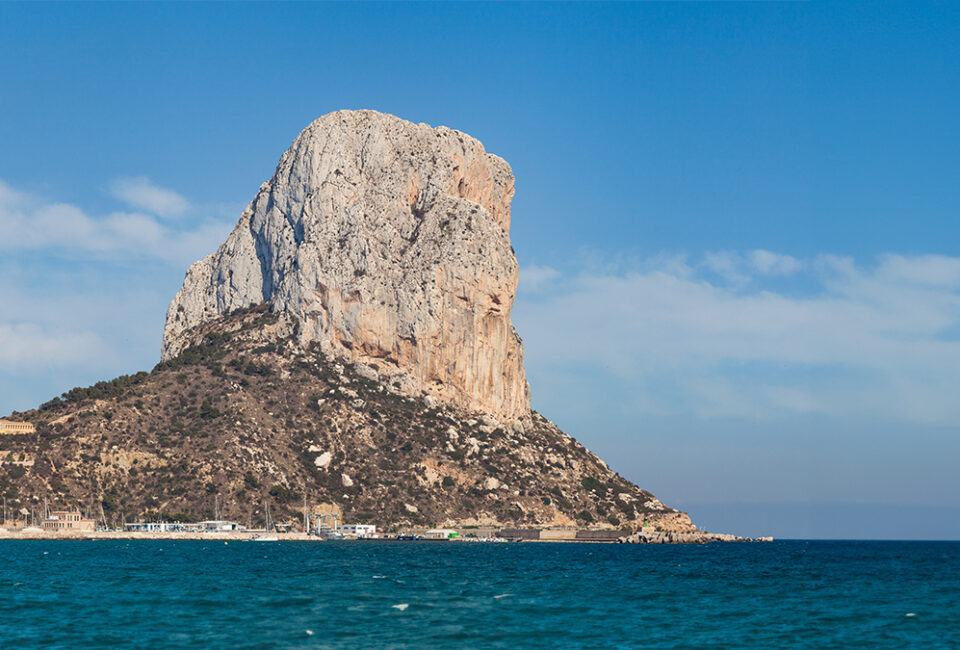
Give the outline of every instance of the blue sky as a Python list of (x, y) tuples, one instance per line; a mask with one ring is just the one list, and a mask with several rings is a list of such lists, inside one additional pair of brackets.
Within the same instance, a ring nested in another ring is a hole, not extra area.
[(534, 405), (626, 475), (710, 529), (783, 536), (884, 537), (893, 522), (916, 521), (903, 536), (960, 538), (960, 438), (960, 378), (960, 158), (960, 8), (949, 3), (385, 4), (0, 4), (0, 385), (0, 414), (31, 407), (69, 388), (152, 366), (157, 361), (164, 313), (189, 263), (216, 248), (297, 133), (314, 118), (340, 108), (371, 108), (468, 132), (511, 163), (518, 180), (511, 235), (523, 271), (513, 318), (525, 342)]

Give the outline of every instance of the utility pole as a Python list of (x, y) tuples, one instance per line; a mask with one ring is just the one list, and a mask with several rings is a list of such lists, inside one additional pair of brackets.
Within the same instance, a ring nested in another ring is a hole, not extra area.
[(305, 487), (304, 491), (303, 512), (304, 522), (303, 531), (307, 533), (307, 524), (308, 526), (307, 517), (307, 493)]

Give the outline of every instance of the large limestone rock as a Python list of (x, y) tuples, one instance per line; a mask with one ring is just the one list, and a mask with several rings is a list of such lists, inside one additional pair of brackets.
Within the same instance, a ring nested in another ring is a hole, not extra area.
[(174, 357), (193, 341), (191, 328), (237, 309), (266, 302), (297, 324), (301, 342), (319, 341), (325, 353), (352, 363), (411, 394), (424, 393), (456, 405), (513, 420), (529, 412), (529, 394), (524, 372), (521, 342), (509, 319), (518, 279), (518, 266), (509, 240), (510, 206), (515, 181), (507, 162), (485, 151), (480, 142), (456, 130), (413, 123), (372, 111), (341, 111), (318, 118), (301, 133), (281, 159), (274, 174), (245, 209), (234, 231), (217, 252), (193, 264), (168, 311), (162, 350), (163, 359)]

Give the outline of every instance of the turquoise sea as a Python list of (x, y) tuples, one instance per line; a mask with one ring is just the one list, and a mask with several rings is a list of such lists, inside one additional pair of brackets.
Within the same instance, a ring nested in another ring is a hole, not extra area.
[(354, 648), (485, 647), (694, 647), (701, 648), (960, 647), (960, 542), (905, 542), (780, 541), (768, 544), (715, 544), (700, 546), (651, 546), (580, 544), (487, 544), (404, 542), (269, 543), (194, 541), (18, 541), (0, 540), (0, 643), (5, 647), (103, 647), (107, 646), (241, 648), (306, 647)]

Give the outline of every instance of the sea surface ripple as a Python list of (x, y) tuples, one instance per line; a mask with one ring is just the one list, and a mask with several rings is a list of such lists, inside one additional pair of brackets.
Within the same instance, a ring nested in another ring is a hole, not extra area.
[(243, 648), (306, 647), (349, 648), (491, 647), (695, 647), (699, 648), (960, 647), (960, 542), (875, 542), (781, 541), (765, 544), (719, 544), (687, 546), (574, 544), (467, 544), (451, 542), (288, 542), (272, 543), (205, 541), (1, 541), (0, 575), (0, 638), (4, 647), (101, 647), (105, 646)]

